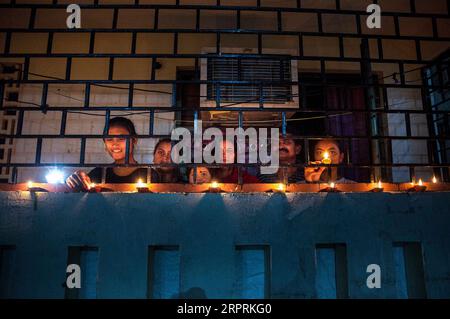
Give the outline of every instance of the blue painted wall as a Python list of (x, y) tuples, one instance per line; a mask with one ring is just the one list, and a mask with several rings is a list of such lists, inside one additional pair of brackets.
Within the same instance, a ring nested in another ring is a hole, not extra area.
[[(89, 194), (39, 193), (34, 197), (27, 192), (0, 192), (0, 245), (12, 245), (16, 246), (13, 269), (6, 297), (25, 298), (64, 298), (65, 271), (69, 246), (87, 246), (98, 247), (98, 263), (97, 298), (147, 298), (149, 246), (179, 246), (179, 290), (183, 297), (196, 297), (189, 292), (195, 292), (208, 298), (229, 298), (242, 296), (241, 283), (235, 282), (242, 272), (236, 265), (236, 245), (268, 245), (270, 249), (270, 263), (267, 270), (270, 298), (314, 298), (321, 295), (316, 288), (316, 245), (325, 244), (346, 244), (348, 282), (348, 297), (353, 298), (397, 298), (396, 273), (393, 242), (421, 242), (427, 298), (450, 298), (450, 193), (391, 194), (387, 193), (317, 194), (169, 194), (117, 193)], [(381, 265), (382, 289), (368, 289), (366, 285), (366, 266), (373, 263)]]

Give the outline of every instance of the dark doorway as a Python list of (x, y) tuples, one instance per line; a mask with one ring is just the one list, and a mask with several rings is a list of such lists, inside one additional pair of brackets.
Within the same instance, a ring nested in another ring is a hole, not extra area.
[[(176, 113), (177, 126), (182, 126), (188, 128), (193, 128), (194, 112), (200, 110), (200, 85), (193, 83), (188, 83), (184, 84), (177, 84), (177, 107), (182, 107), (184, 111)], [(196, 74), (195, 70), (190, 70), (182, 69), (177, 71), (177, 80), (184, 80), (186, 81), (198, 79), (198, 74)], [(199, 120), (201, 116), (201, 112), (198, 112)]]
[[(361, 85), (361, 76), (357, 74), (325, 74), (325, 80), (317, 73), (300, 73), (299, 78), (301, 97), (301, 108), (306, 111), (296, 113), (293, 118), (299, 121), (293, 121), (293, 130), (298, 136), (336, 137), (344, 149), (345, 155), (345, 162), (355, 165), (371, 165), (371, 143), (370, 139), (371, 131), (370, 124), (367, 118), (367, 113), (361, 112), (351, 112), (351, 110), (367, 110), (365, 90)], [(371, 178), (371, 169), (365, 168), (341, 168), (341, 174), (347, 178), (359, 182), (369, 182)], [(309, 144), (309, 159), (313, 159), (315, 143), (312, 139)], [(348, 139), (344, 136), (355, 136), (359, 138)]]

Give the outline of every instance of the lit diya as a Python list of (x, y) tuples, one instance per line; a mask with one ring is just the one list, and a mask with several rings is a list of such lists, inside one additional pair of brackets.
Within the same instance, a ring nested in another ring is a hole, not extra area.
[(143, 179), (139, 179), (137, 183), (136, 184), (136, 188), (138, 192), (143, 193), (147, 193), (151, 191), (149, 189), (147, 183), (145, 183), (141, 180)]
[(416, 192), (424, 192), (426, 189), (426, 187), (423, 183), (422, 179), (419, 179), (419, 180), (418, 184), (417, 184), (413, 182), (412, 185), (412, 186), (409, 190), (409, 191)]
[(221, 189), (219, 183), (217, 181), (213, 181), (210, 183), (209, 192), (213, 193), (217, 193), (221, 192)]
[(383, 192), (384, 188), (383, 190), (381, 179), (377, 184), (376, 187), (371, 190), (373, 192)]

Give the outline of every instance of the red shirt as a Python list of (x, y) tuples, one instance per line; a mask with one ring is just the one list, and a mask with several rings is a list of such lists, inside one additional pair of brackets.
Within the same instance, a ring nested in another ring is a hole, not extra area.
[[(228, 183), (237, 184), (238, 182), (238, 169), (234, 168), (231, 174), (220, 181), (222, 183)], [(251, 183), (259, 183), (258, 177), (248, 174), (246, 171), (242, 170), (242, 180), (244, 184)]]

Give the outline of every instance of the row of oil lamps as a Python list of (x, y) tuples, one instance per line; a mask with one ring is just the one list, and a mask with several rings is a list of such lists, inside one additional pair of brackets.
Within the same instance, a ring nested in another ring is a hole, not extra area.
[[(419, 179), (418, 183), (412, 182), (409, 191), (422, 192), (426, 190), (426, 187), (423, 183), (422, 179)], [(143, 192), (147, 193), (151, 192), (148, 184), (139, 179), (135, 185), (138, 192)], [(321, 192), (339, 192), (337, 185), (333, 182), (330, 182), (327, 187), (321, 190)], [(220, 184), (216, 181), (214, 181), (209, 184), (209, 192), (221, 192)], [(280, 183), (270, 191), (277, 192), (286, 192), (286, 184), (282, 183)], [(29, 191), (41, 191), (44, 190), (36, 186), (32, 181), (29, 181), (27, 185)], [(376, 186), (370, 191), (375, 192), (383, 192), (384, 189), (381, 181), (377, 181)], [(91, 183), (89, 187), (89, 191), (94, 192), (99, 191), (97, 184)], [(431, 179), (434, 184), (438, 183), (435, 176)]]
[[(49, 183), (63, 183), (62, 173), (57, 170), (53, 170), (45, 177)], [(425, 191), (427, 186), (423, 185), (422, 179), (419, 179), (418, 183), (412, 182), (409, 191)], [(150, 192), (148, 185), (140, 179), (136, 184), (136, 188), (138, 192)], [(209, 192), (220, 192), (222, 191), (218, 182), (213, 180), (209, 185)], [(327, 192), (338, 192), (335, 182), (330, 182), (326, 188), (320, 191)], [(328, 152), (323, 152), (323, 158), (320, 162), (325, 165), (330, 165), (332, 162), (330, 156)], [(279, 183), (276, 188), (275, 188), (270, 191), (279, 192), (286, 192), (286, 185), (282, 183)], [(383, 187), (381, 179), (371, 191), (374, 192), (383, 192)], [(29, 181), (27, 186), (29, 191), (38, 191), (43, 190), (33, 186), (33, 181)], [(98, 191), (95, 183), (92, 183), (89, 188), (90, 191)], [(437, 183), (437, 179), (434, 175), (431, 182)]]

